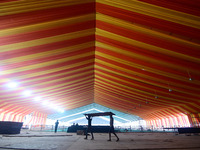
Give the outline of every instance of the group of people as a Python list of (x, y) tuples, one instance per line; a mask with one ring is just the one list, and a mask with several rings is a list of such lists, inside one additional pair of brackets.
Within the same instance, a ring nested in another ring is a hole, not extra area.
[[(90, 132), (92, 137), (91, 140), (94, 140), (94, 137), (92, 129), (92, 116), (86, 116), (86, 118), (88, 121), (88, 126), (85, 134), (86, 134), (85, 140), (86, 139), (88, 138), (88, 132)], [(109, 140), (107, 141), (111, 141), (111, 133), (112, 133), (116, 136), (117, 140), (115, 141), (119, 141), (119, 138), (115, 132), (114, 127), (114, 120), (112, 115), (110, 115), (110, 123), (109, 136)], [(58, 127), (59, 123), (58, 119), (55, 123), (55, 132), (56, 134)]]
[[(115, 132), (114, 127), (114, 120), (112, 115), (110, 115), (110, 123), (109, 136), (109, 140), (107, 141), (111, 141), (111, 133), (113, 133), (117, 139), (116, 141), (119, 141), (119, 138)], [(86, 135), (85, 139), (89, 138), (88, 137), (88, 132), (90, 132), (92, 137), (91, 140), (95, 139), (94, 138), (94, 135), (93, 134), (91, 122), (92, 122), (92, 116), (86, 116), (86, 118), (88, 121), (88, 127), (86, 131)]]

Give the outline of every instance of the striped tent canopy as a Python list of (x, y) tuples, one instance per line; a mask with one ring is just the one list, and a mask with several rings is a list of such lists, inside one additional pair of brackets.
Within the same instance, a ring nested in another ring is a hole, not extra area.
[(175, 0), (171, 1), (167, 0), (0, 0), (0, 113), (8, 113), (19, 114), (24, 116), (33, 112), (39, 112), (45, 114), (57, 114), (57, 110), (67, 111), (75, 109), (95, 103), (121, 112), (138, 116), (146, 120), (152, 120), (178, 114), (196, 114), (197, 117), (200, 110), (200, 15), (200, 5), (199, 0)]

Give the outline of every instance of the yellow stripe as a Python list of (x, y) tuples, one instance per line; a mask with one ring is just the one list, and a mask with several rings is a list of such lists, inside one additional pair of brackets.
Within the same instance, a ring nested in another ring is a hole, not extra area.
[(184, 39), (182, 39), (179, 37), (175, 37), (172, 35), (168, 35), (170, 34), (169, 31), (166, 35), (166, 32), (162, 33), (163, 32), (155, 30), (148, 28), (150, 27), (144, 27), (140, 25), (129, 22), (116, 18), (106, 15), (98, 13), (96, 15), (96, 20), (102, 21), (113, 25), (122, 27), (126, 29), (142, 33), (146, 35), (149, 35), (153, 37), (161, 38), (163, 40), (171, 41), (175, 43), (180, 43), (178, 44), (190, 46), (196, 48), (200, 48), (200, 45), (196, 43), (194, 43)]
[(6, 36), (19, 34), (31, 32), (35, 31), (46, 30), (52, 28), (56, 28), (60, 27), (77, 23), (84, 22), (96, 19), (94, 14), (87, 14), (87, 15), (72, 17), (73, 18), (68, 18), (52, 21), (42, 23), (38, 23), (33, 25), (28, 25), (20, 27), (16, 27), (8, 29), (0, 30), (0, 37), (2, 37)]
[(81, 102), (74, 104), (70, 105), (66, 104), (66, 110), (69, 110), (81, 107), (87, 105), (94, 103), (92, 102), (94, 101), (90, 101), (86, 100), (88, 101)]
[[(117, 83), (114, 81), (112, 81), (108, 79), (98, 76), (98, 78), (100, 78), (109, 82), (110, 83), (112, 84), (109, 84), (113, 86), (112, 82), (113, 83), (116, 84), (120, 86), (125, 87), (132, 90), (134, 89), (134, 91), (138, 91), (137, 92), (146, 94), (150, 95), (155, 96), (155, 94), (151, 94), (154, 93), (154, 92), (155, 91), (150, 88), (136, 84), (135, 84), (132, 82), (131, 82), (121, 79), (118, 78), (104, 73), (97, 71), (94, 72), (97, 73), (98, 73), (110, 78), (114, 79), (119, 81), (119, 80), (124, 83), (125, 83), (139, 87), (141, 87), (148, 90), (152, 90), (152, 92), (152, 93), (151, 93), (143, 91), (139, 90), (129, 86), (123, 85), (119, 83)], [(169, 100), (168, 102), (176, 104), (176, 102), (182, 102), (182, 100), (180, 100), (173, 98), (169, 98), (165, 96), (159, 95), (157, 95), (161, 98), (167, 99)], [(173, 95), (177, 98), (182, 99), (180, 98), (185, 99), (185, 97), (177, 95)], [(160, 91), (158, 91), (162, 94), (166, 94), (164, 92)], [(197, 99), (192, 99), (191, 97), (191, 100), (195, 100)], [(161, 101), (166, 101), (162, 99)], [(160, 101), (160, 99), (156, 100), (159, 101)], [(187, 101), (186, 103), (188, 103)]]
[(86, 57), (88, 56), (92, 56), (93, 54), (93, 52), (86, 52), (88, 53), (79, 54), (81, 55), (72, 56), (67, 58), (57, 59), (55, 60), (42, 63), (31, 65), (18, 68), (15, 68), (10, 70), (6, 70), (1, 73), (4, 75), (6, 75), (7, 74), (19, 72), (26, 71), (34, 69), (36, 69), (49, 66), (54, 65), (65, 62), (72, 60), (74, 60), (80, 58)]
[(29, 12), (34, 11), (45, 9), (61, 7), (66, 6), (82, 4), (86, 3), (95, 2), (92, 0), (86, 0), (82, 1), (78, 0), (67, 0), (67, 3), (66, 0), (42, 0), (38, 1), (32, 0), (28, 0), (30, 1), (19, 1), (15, 2), (5, 3), (0, 4), (0, 16), (10, 15), (13, 14)]
[[(105, 84), (108, 85), (112, 84), (112, 86), (115, 85), (117, 85), (121, 87), (126, 89), (128, 91), (134, 94), (135, 95), (143, 97), (143, 95), (144, 94), (149, 95), (150, 97), (154, 97), (156, 95), (154, 94), (143, 91), (138, 90), (136, 89), (122, 84), (109, 80), (106, 79), (101, 77), (97, 77), (101, 79), (103, 79), (98, 82), (100, 82)], [(149, 102), (155, 102), (149, 98), (148, 99)], [(107, 83), (103, 81), (102, 80), (104, 80), (108, 82), (110, 83)], [(161, 104), (161, 106), (163, 102), (164, 102), (162, 99)], [(159, 104), (157, 103), (154, 104), (159, 106)], [(133, 92), (136, 91), (140, 93)], [(97, 78), (96, 81), (98, 81), (98, 80)], [(143, 94), (139, 94), (142, 93), (143, 93)], [(115, 88), (117, 88), (116, 86)]]
[[(176, 69), (178, 71), (186, 72), (187, 68), (174, 64), (173, 64), (169, 62), (162, 61), (154, 58), (148, 57), (150, 56), (145, 56), (141, 54), (134, 53), (134, 51), (131, 52), (126, 50), (115, 47), (104, 43), (98, 42), (96, 42), (96, 46), (112, 51), (120, 54), (125, 55), (129, 57), (132, 57), (132, 59), (139, 59), (140, 61), (144, 61), (144, 62), (159, 66), (165, 68)], [(190, 73), (191, 72), (195, 71), (194, 72), (198, 73), (198, 71), (196, 70), (190, 69)]]
[(66, 95), (65, 93), (65, 98), (59, 98), (60, 103), (72, 103), (77, 101), (75, 100), (83, 100), (83, 98), (86, 99), (92, 95), (93, 95), (92, 92), (92, 90), (88, 91), (85, 91), (80, 93), (80, 92), (75, 95), (79, 98), (75, 98), (73, 94), (73, 96), (66, 96)]
[(200, 17), (173, 10), (146, 3), (138, 1), (139, 0), (100, 0), (95, 1), (101, 3), (108, 5), (130, 11), (150, 16), (164, 20), (165, 20), (188, 26), (200, 29), (200, 21), (199, 23)]
[[(142, 108), (146, 107), (145, 108), (145, 109), (152, 108), (153, 108), (153, 105), (158, 106), (156, 105), (162, 106), (162, 104), (160, 105), (155, 103), (151, 103), (151, 105), (147, 105), (145, 104), (146, 100), (144, 99), (145, 100), (140, 100), (136, 99), (135, 101), (137, 102), (131, 102), (137, 105), (139, 104), (137, 103), (141, 103)], [(118, 89), (118, 90), (113, 89), (112, 88), (113, 93), (117, 93), (123, 95), (123, 97), (124, 97), (128, 98), (133, 99), (133, 91), (132, 94), (127, 94), (126, 92), (126, 95), (124, 94), (119, 93), (119, 90), (121, 91), (128, 92), (127, 90), (124, 90), (120, 88), (116, 87), (115, 88)], [(103, 89), (107, 87), (105, 84), (105, 86), (97, 83), (95, 83), (95, 89), (95, 93), (98, 93), (99, 90), (96, 89), (97, 88)], [(134, 100), (135, 98), (136, 97), (141, 98), (140, 96), (134, 95)], [(107, 83), (103, 82), (102, 83), (109, 85)], [(124, 99), (120, 99), (122, 101), (124, 101)], [(119, 98), (118, 96), (117, 99), (119, 99)], [(129, 102), (128, 99), (127, 102)], [(151, 102), (151, 101), (152, 100), (148, 101)]]
[[(82, 88), (83, 87), (86, 85), (92, 84), (91, 83), (95, 80), (91, 79), (83, 80), (85, 79), (81, 80), (78, 80), (81, 82), (77, 83), (73, 83), (73, 85), (64, 84), (68, 87), (58, 87), (60, 86), (50, 88), (48, 87), (41, 89), (43, 90), (37, 89), (34, 91), (38, 92), (43, 95), (47, 95), (45, 96), (43, 97), (51, 98), (52, 95), (55, 95), (53, 94), (49, 94), (49, 92), (53, 92), (58, 90), (62, 90), (67, 92), (71, 90), (77, 90), (78, 87)], [(44, 90), (49, 90), (44, 92), (43, 92)], [(80, 85), (80, 84), (84, 84), (85, 85)]]
[(131, 101), (124, 100), (122, 100), (131, 104), (127, 105), (129, 104), (124, 104), (121, 100), (120, 103), (118, 99), (117, 101), (114, 99), (119, 98), (112, 95), (107, 94), (100, 91), (98, 91), (99, 98), (100, 97), (102, 96), (99, 96), (103, 94), (108, 96), (112, 98), (107, 98), (103, 97), (101, 98), (105, 100), (105, 98), (107, 102), (111, 102), (116, 104), (114, 105), (118, 104), (117, 105), (126, 107), (126, 110), (130, 110), (131, 109), (132, 111), (133, 107), (134, 106), (137, 104)]
[[(130, 113), (130, 111), (127, 111), (127, 109), (124, 109), (119, 107), (115, 107), (115, 106), (108, 104), (105, 105), (105, 102), (102, 102), (100, 98), (97, 102), (97, 104), (103, 105), (102, 106), (108, 107), (115, 110), (120, 111), (120, 112), (129, 113), (134, 115), (137, 115), (138, 116), (137, 114), (138, 114), (138, 112), (134, 112), (133, 111)], [(96, 98), (97, 99), (97, 98)], [(114, 102), (113, 102), (114, 103)], [(120, 106), (120, 105), (119, 106)], [(130, 110), (130, 109), (129, 109)], [(140, 114), (141, 114), (141, 113)]]
[[(56, 96), (57, 97), (62, 96), (66, 96), (66, 94), (67, 92), (70, 96), (71, 91), (73, 94), (73, 92), (77, 92), (81, 90), (83, 90), (87, 87), (84, 86), (90, 87), (94, 87), (91, 85), (91, 81), (88, 82), (87, 80), (88, 83), (85, 82), (84, 85), (73, 84), (73, 86), (79, 86), (77, 87), (72, 87), (74, 88), (70, 87), (71, 88), (66, 87), (62, 88), (58, 88), (48, 91), (49, 92), (59, 91), (61, 92), (58, 92), (46, 95), (45, 98), (50, 99), (51, 99)], [(81, 84), (83, 83), (78, 83)], [(62, 91), (60, 91), (61, 89)]]
[[(163, 71), (148, 67), (140, 65), (141, 64), (132, 63), (134, 62), (127, 61), (123, 59), (118, 58), (110, 55), (107, 55), (107, 54), (96, 51), (95, 53), (97, 53), (95, 54), (105, 58), (109, 58), (109, 59), (114, 61), (119, 62), (128, 66), (132, 66), (130, 67), (134, 66), (134, 67), (139, 69), (146, 68), (149, 72), (153, 72), (153, 73), (168, 77), (173, 78), (178, 80), (187, 81), (188, 81), (189, 83), (188, 78), (173, 74), (172, 74), (168, 72), (163, 72)], [(196, 81), (198, 82), (193, 82), (194, 84), (198, 84), (199, 86), (200, 82)]]
[[(74, 81), (66, 82), (68, 83), (57, 84), (53, 86), (44, 88), (40, 89), (35, 89), (33, 92), (33, 96), (34, 94), (34, 92), (38, 92), (42, 95), (43, 95), (47, 92), (43, 92), (41, 91), (48, 90), (48, 92), (52, 92), (56, 90), (61, 90), (66, 88), (67, 87), (69, 89), (70, 90), (74, 90), (78, 87), (72, 88), (74, 86), (81, 86), (78, 84), (85, 84), (83, 83), (93, 82), (93, 79), (88, 79), (92, 77), (93, 76), (89, 76), (87, 77), (83, 77), (85, 78), (78, 79)], [(8, 97), (13, 96), (13, 98), (7, 98), (7, 96), (2, 95), (2, 97), (3, 99), (9, 101), (7, 100), (12, 101), (10, 100), (18, 102), (21, 101), (26, 101), (30, 99), (30, 98), (23, 97), (20, 93), (14, 92), (13, 93), (8, 95), (10, 96)], [(19, 87), (18, 90), (23, 90), (29, 88), (31, 89), (33, 86), (27, 86), (25, 87)], [(47, 94), (46, 96), (48, 97), (48, 96), (52, 94)], [(1, 93), (4, 93), (4, 91), (1, 91)], [(75, 84), (74, 84), (75, 82), (79, 82)], [(21, 97), (23, 99), (18, 99)], [(69, 84), (73, 84), (74, 85), (69, 85)], [(54, 81), (55, 81), (54, 79), (51, 83)], [(64, 87), (61, 86), (65, 86), (67, 86), (66, 87)], [(63, 88), (59, 88), (61, 87), (62, 87)], [(41, 85), (40, 83), (39, 85)]]
[[(38, 84), (36, 84), (29, 86), (33, 88), (34, 87), (40, 86), (48, 84), (55, 83), (66, 80), (69, 80), (73, 78), (78, 77), (91, 73), (93, 73), (93, 71), (89, 71), (81, 73), (71, 76), (69, 76), (62, 78), (49, 81), (40, 83)], [(75, 81), (71, 81), (67, 82), (68, 84), (72, 82), (73, 82)], [(83, 77), (85, 78), (89, 78), (92, 76), (87, 76), (89, 77)], [(63, 84), (59, 84), (60, 86)], [(77, 78), (76, 81), (78, 80)]]
[[(169, 88), (168, 85), (166, 84), (166, 80), (165, 82), (166, 86), (165, 86), (158, 84), (153, 83), (149, 81), (146, 81), (145, 79), (145, 81), (141, 79), (138, 78), (134, 80), (139, 81), (142, 83), (143, 83), (147, 84), (152, 85), (163, 88), (164, 90), (165, 88), (167, 93)], [(127, 75), (125, 75), (121, 73), (110, 70), (99, 66), (95, 66), (95, 68), (97, 68), (111, 73), (119, 75), (126, 78), (132, 79), (134, 77)], [(199, 96), (199, 94), (196, 94), (192, 93), (179, 90), (175, 88), (172, 89), (175, 91), (177, 91), (181, 93), (188, 94), (194, 96)]]
[[(81, 71), (83, 71), (87, 69), (91, 69), (94, 67), (92, 65), (78, 69), (70, 71), (68, 71), (66, 72), (53, 75), (49, 75), (44, 77), (41, 77), (33, 79), (26, 80), (20, 83), (28, 83), (31, 82), (29, 83), (42, 80), (51, 78), (56, 77), (58, 77), (64, 75), (68, 76), (69, 74), (74, 73)], [(21, 76), (17, 79), (23, 79), (30, 78), (26, 75), (22, 76)]]
[[(149, 50), (154, 52), (159, 53), (166, 55), (175, 57), (199, 63), (199, 58), (197, 58), (190, 56), (179, 53), (166, 49), (155, 46), (145, 43), (135, 40), (118, 35), (107, 31), (102, 30), (97, 28), (96, 31), (96, 35), (100, 35), (101, 36), (110, 38), (114, 40), (129, 44), (130, 45), (138, 47)], [(95, 43), (98, 44), (98, 42)]]
[(60, 35), (50, 37), (39, 39), (23, 42), (17, 43), (1, 46), (0, 47), (0, 53), (3, 52), (10, 51), (14, 50), (19, 49), (27, 48), (36, 46), (41, 45), (53, 43), (61, 41), (69, 40), (70, 39), (74, 39), (80, 37), (88, 36), (90, 35), (94, 35), (94, 29), (89, 29), (85, 30), (76, 32), (68, 33)]
[[(0, 62), (7, 65), (10, 64), (19, 63), (21, 62), (33, 60), (34, 61), (36, 59), (41, 59), (41, 60), (49, 57), (54, 56), (65, 54), (72, 52), (78, 51), (78, 50), (92, 47), (94, 43), (93, 40), (92, 42), (82, 43), (84, 44), (75, 45), (71, 46), (58, 49), (52, 50), (47, 51), (39, 53), (28, 55), (6, 59), (5, 59)], [(71, 56), (68, 58), (72, 57), (75, 57), (80, 56), (78, 55), (76, 56)], [(59, 60), (58, 58), (56, 61)], [(65, 57), (64, 59), (66, 59)], [(42, 64), (41, 62), (40, 64)]]
[(85, 78), (78, 79), (74, 81), (69, 81), (71, 82), (64, 83), (49, 87), (44, 88), (41, 90), (50, 90), (56, 88), (58, 88), (62, 86), (66, 86), (66, 84), (69, 89), (71, 87), (75, 85), (68, 85), (70, 84), (74, 84), (75, 82), (79, 82), (84, 83), (90, 81), (93, 81), (93, 78), (92, 80), (90, 79), (89, 81), (89, 78), (93, 77), (91, 76), (87, 76), (89, 77), (83, 77)]
[(60, 67), (47, 70), (38, 72), (25, 75), (21, 76), (18, 76), (17, 79), (22, 79), (26, 78), (35, 77), (41, 75), (43, 75), (55, 72), (60, 71), (67, 69), (73, 68), (78, 66), (93, 62), (95, 61), (92, 59), (91, 59), (77, 63), (75, 63), (73, 64)]
[[(77, 75), (67, 77), (53, 80), (49, 81), (36, 84), (28, 86), (25, 87), (28, 88), (33, 88), (35, 87), (44, 85), (49, 84), (55, 83), (69, 79), (76, 77), (82, 76), (87, 74), (89, 73), (93, 73), (93, 71), (88, 71), (86, 72), (77, 74)], [(82, 83), (81, 81), (84, 79), (85, 80), (92, 77), (93, 75), (89, 76), (79, 79), (74, 80), (76, 81), (72, 80), (74, 81), (70, 81), (66, 83), (59, 84), (55, 84), (55, 86), (51, 86), (51, 88), (62, 87), (60, 86), (71, 84), (75, 82), (76, 82), (80, 81), (78, 82)], [(8, 98), (8, 99), (12, 100), (18, 99), (17, 96), (20, 96), (19, 95), (19, 93), (15, 92), (11, 94), (8, 95), (11, 96), (16, 96), (16, 97), (12, 98)], [(7, 99), (6, 97), (6, 96), (3, 95), (4, 99)], [(44, 90), (45, 90), (45, 88), (41, 89)], [(24, 88), (20, 88), (18, 89), (22, 89)], [(46, 88), (49, 89), (49, 87)], [(32, 91), (35, 92), (37, 91)], [(73, 84), (72, 86), (74, 86)], [(70, 86), (69, 87), (70, 89)]]
[[(164, 80), (152, 77), (153, 76), (148, 76), (148, 75), (136, 72), (129, 69), (123, 68), (119, 66), (105, 62), (106, 61), (102, 61), (98, 59), (96, 59), (95, 62), (102, 64), (106, 65), (104, 66), (110, 66), (108, 67), (114, 68), (121, 71), (129, 73), (135, 75), (137, 75), (143, 78), (149, 79), (155, 81), (162, 82), (160, 83), (166, 84), (166, 80)], [(195, 90), (196, 90), (196, 88), (192, 88), (191, 86), (184, 85), (185, 90), (186, 89)], [(180, 88), (182, 88), (183, 86), (182, 84), (175, 83), (175, 87), (176, 86)], [(95, 65), (95, 68), (99, 68), (101, 69), (103, 68), (97, 65)]]

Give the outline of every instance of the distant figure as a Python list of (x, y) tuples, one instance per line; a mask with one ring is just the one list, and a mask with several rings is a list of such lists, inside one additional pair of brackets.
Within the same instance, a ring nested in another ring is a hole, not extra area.
[(57, 131), (58, 126), (59, 122), (58, 119), (55, 123), (55, 134)]
[(141, 132), (145, 131), (144, 130), (142, 126), (140, 126)]
[(91, 121), (92, 123), (92, 117), (90, 116), (86, 116), (86, 118), (88, 121), (88, 126), (86, 131), (86, 135), (85, 140), (86, 138), (87, 140), (88, 132), (91, 132), (92, 137), (91, 140), (95, 139), (94, 138), (92, 130)]
[(111, 133), (112, 133), (116, 136), (117, 140), (115, 141), (119, 141), (119, 139), (114, 130), (114, 120), (111, 114), (110, 117), (110, 123), (109, 136), (109, 140), (107, 141), (111, 141)]

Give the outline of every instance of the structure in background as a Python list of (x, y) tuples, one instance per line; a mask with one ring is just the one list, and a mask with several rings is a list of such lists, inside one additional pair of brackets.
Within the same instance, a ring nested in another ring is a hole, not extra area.
[(20, 134), (21, 129), (23, 124), (22, 122), (18, 122), (4, 121), (0, 121), (0, 134)]
[(110, 121), (109, 134), (109, 140), (107, 141), (111, 141), (111, 133), (112, 133), (117, 137), (117, 141), (119, 141), (119, 139), (114, 130), (114, 124), (113, 124), (114, 122), (113, 115), (115, 115), (114, 113), (110, 112), (103, 112), (101, 113), (96, 113), (84, 114), (87, 120), (88, 120), (88, 124), (86, 132), (86, 136), (85, 139), (87, 139), (88, 133), (88, 131), (90, 131), (92, 135), (92, 140), (94, 139), (93, 132), (92, 123), (91, 125), (92, 119), (93, 117), (102, 116), (108, 116), (110, 117)]

